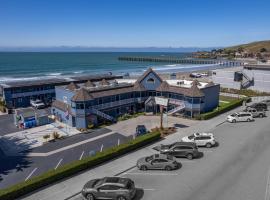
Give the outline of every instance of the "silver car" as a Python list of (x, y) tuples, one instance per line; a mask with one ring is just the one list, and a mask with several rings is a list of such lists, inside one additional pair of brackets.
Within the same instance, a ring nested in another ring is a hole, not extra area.
[(136, 189), (134, 183), (131, 179), (118, 177), (103, 177), (105, 178), (91, 180), (85, 184), (81, 192), (84, 198), (88, 200), (102, 199), (123, 200), (132, 200), (136, 194)]
[(170, 171), (170, 170), (177, 169), (181, 167), (181, 164), (175, 160), (175, 159), (173, 156), (161, 154), (156, 154), (146, 157), (144, 157), (138, 160), (137, 162), (137, 166), (140, 170), (157, 169), (162, 169)]

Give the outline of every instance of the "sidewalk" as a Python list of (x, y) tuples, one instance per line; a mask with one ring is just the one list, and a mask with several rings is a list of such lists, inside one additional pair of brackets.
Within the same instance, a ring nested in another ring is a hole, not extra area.
[(226, 116), (230, 113), (240, 110), (242, 108), (239, 108), (232, 111), (230, 111), (212, 119), (207, 121), (199, 121), (196, 125), (185, 128), (178, 128), (177, 133), (170, 135), (164, 140), (128, 154), (104, 164), (97, 167), (89, 170), (70, 178), (49, 186), (39, 191), (37, 191), (21, 199), (28, 200), (45, 200), (58, 199), (56, 200), (66, 199), (75, 194), (81, 191), (84, 184), (91, 179), (107, 176), (113, 176), (125, 171), (135, 166), (136, 162), (138, 158), (156, 153), (152, 148), (157, 145), (163, 143), (171, 143), (180, 140), (184, 136), (191, 134), (197, 131), (211, 131), (217, 126), (225, 122)]

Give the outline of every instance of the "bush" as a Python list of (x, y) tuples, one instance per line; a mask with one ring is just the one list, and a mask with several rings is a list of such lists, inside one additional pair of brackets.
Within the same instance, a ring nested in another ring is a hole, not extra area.
[(125, 114), (119, 117), (118, 117), (117, 121), (121, 121), (128, 120), (128, 119), (135, 118), (139, 116), (144, 115), (144, 112), (138, 112), (140, 113), (129, 114)]
[(233, 109), (242, 105), (243, 103), (243, 101), (247, 101), (249, 99), (244, 98), (243, 99), (239, 99), (229, 102), (231, 103), (226, 104), (221, 107), (219, 107), (216, 109), (210, 112), (204, 113), (196, 117), (196, 119), (202, 120), (206, 120), (214, 117), (220, 114), (224, 113)]
[(110, 160), (141, 147), (154, 141), (160, 139), (160, 132), (152, 132), (145, 135), (137, 137), (137, 138), (128, 142), (112, 148), (97, 153), (93, 156), (89, 157), (79, 160), (73, 162), (65, 165), (55, 170), (51, 170), (24, 182), (19, 183), (10, 187), (6, 189), (0, 190), (0, 200), (12, 200), (21, 196), (27, 194), (47, 185), (54, 183), (64, 178), (66, 178), (79, 172), (93, 167)]

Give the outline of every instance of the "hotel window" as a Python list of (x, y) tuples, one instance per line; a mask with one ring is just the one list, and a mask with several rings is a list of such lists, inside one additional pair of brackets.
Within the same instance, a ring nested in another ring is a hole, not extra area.
[(153, 83), (151, 84), (155, 83), (155, 80), (153, 78), (149, 78), (147, 81), (147, 83)]

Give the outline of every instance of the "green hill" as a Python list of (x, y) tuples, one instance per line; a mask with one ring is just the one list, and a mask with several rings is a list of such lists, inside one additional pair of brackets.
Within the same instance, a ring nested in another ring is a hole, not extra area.
[(266, 52), (270, 52), (270, 40), (265, 40), (267, 41), (259, 41), (246, 44), (238, 45), (230, 47), (225, 48), (225, 50), (229, 50), (238, 51), (239, 49), (243, 49), (241, 50), (246, 51), (250, 53), (255, 53), (262, 52), (260, 51), (264, 48), (268, 51)]

